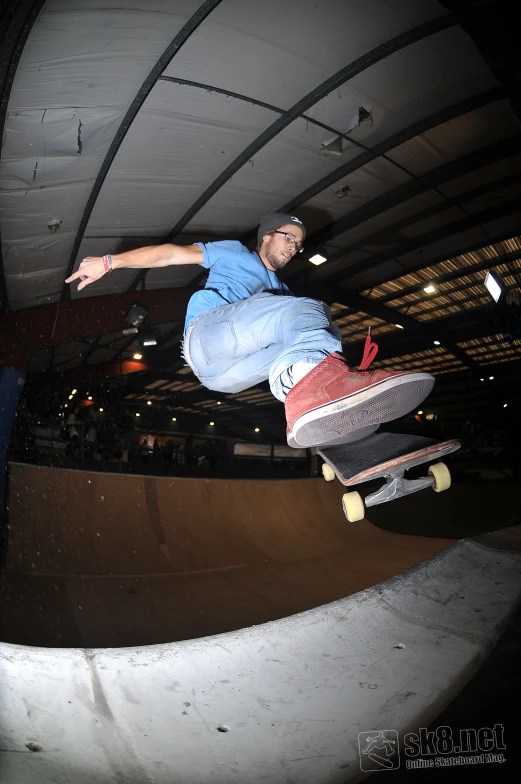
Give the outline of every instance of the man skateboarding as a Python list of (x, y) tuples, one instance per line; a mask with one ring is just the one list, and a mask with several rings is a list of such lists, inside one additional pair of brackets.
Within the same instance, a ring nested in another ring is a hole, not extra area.
[(250, 251), (238, 241), (200, 242), (187, 246), (168, 244), (141, 248), (116, 255), (85, 258), (67, 283), (79, 280), (78, 291), (118, 268), (151, 268), (182, 264), (200, 264), (210, 271), (205, 287), (191, 297), (187, 310), (183, 346), (183, 356), (201, 383), (209, 389), (225, 393), (236, 393), (268, 379), (272, 394), (285, 405), (288, 445), (295, 447), (323, 446), (358, 440), (375, 431), (380, 424), (403, 416), (419, 405), (432, 389), (435, 380), (428, 372), (382, 371), (366, 372), (378, 349), (368, 338), (359, 371), (350, 370), (343, 357), (339, 330), (332, 322), (330, 309), (322, 302), (306, 297), (294, 297), (277, 275), (303, 247), (306, 231), (301, 220), (289, 214), (274, 213), (263, 216), (258, 229), (256, 251)]

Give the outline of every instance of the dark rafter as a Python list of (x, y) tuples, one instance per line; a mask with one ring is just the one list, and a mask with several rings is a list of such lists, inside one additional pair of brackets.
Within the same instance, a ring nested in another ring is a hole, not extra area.
[[(370, 256), (366, 259), (349, 266), (344, 267), (331, 275), (324, 274), (320, 279), (326, 279), (328, 283), (337, 283), (363, 272), (376, 267), (386, 262), (434, 243), (485, 223), (511, 215), (521, 209), (521, 197), (517, 197), (505, 204), (501, 204), (462, 219), (400, 243), (389, 250)], [(459, 255), (459, 249), (455, 248), (452, 255)], [(494, 241), (489, 239), (488, 244)]]
[[(321, 243), (323, 236), (322, 232), (334, 231), (335, 235), (345, 232), (433, 188), (485, 166), (521, 152), (521, 135), (495, 143), (424, 173), (420, 179), (413, 179), (390, 190), (345, 215), (326, 228), (308, 237), (305, 243), (309, 249)], [(337, 271), (343, 275), (344, 266), (340, 260), (348, 253), (345, 249), (340, 249), (328, 257), (328, 262), (319, 270), (313, 270), (313, 278), (320, 278), (324, 275), (330, 276)], [(285, 281), (302, 277), (302, 263), (299, 269)], [(309, 265), (305, 265), (305, 269), (309, 271)]]
[[(379, 157), (385, 157), (387, 153), (426, 132), (455, 118), (505, 98), (507, 94), (503, 88), (496, 88), (457, 103), (434, 113), (389, 137), (367, 151), (334, 170), (288, 202), (280, 207), (277, 211), (284, 212), (291, 212), (314, 197), (345, 177)], [(255, 230), (251, 230), (241, 238), (241, 242), (247, 242), (255, 237)]]
[[(488, 270), (521, 258), (521, 251), (516, 250), (494, 258), (486, 259), (478, 263), (469, 265), (443, 274), (429, 278), (429, 283), (437, 285), (482, 271)], [(421, 282), (384, 295), (375, 299), (382, 304), (397, 298), (401, 298), (421, 290), (426, 286), (426, 280)], [(428, 266), (432, 266), (430, 262)]]
[[(192, 205), (176, 224), (163, 242), (171, 242), (212, 197), (229, 181), (231, 177), (267, 144), (296, 119), (328, 94), (371, 66), (396, 52), (425, 38), (457, 24), (457, 15), (448, 15), (430, 21), (409, 30), (372, 50), (354, 61), (330, 77), (305, 96), (273, 123), (250, 144), (214, 181)], [(135, 278), (128, 290), (134, 290), (146, 276), (147, 270), (142, 270)]]
[[(8, 104), (15, 75), (25, 44), (33, 26), (46, 0), (11, 0), (2, 12), (0, 30), (3, 31), (0, 38), (0, 140), (4, 139), (4, 130)], [(8, 296), (2, 252), (2, 243), (0, 238), (0, 316), (9, 310)]]
[[(143, 104), (165, 69), (184, 44), (214, 9), (220, 4), (221, 0), (206, 0), (191, 17), (163, 53), (154, 66), (139, 90), (116, 133), (102, 164), (88, 200), (76, 235), (65, 278), (72, 274), (81, 243), (89, 220), (97, 198), (114, 159), (127, 133)], [(62, 299), (66, 297), (68, 289), (68, 284), (63, 284)]]

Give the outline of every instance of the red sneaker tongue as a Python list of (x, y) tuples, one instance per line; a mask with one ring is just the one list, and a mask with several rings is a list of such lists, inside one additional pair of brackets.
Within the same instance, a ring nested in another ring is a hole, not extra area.
[(378, 352), (378, 345), (371, 340), (370, 329), (369, 328), (364, 347), (363, 357), (358, 370), (362, 371), (366, 370), (372, 362), (376, 356)]

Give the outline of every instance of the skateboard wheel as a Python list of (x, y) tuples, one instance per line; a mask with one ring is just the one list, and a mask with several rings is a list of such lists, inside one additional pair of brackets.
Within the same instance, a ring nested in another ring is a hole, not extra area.
[(355, 491), (344, 494), (342, 498), (342, 504), (345, 515), (349, 522), (356, 522), (364, 519), (365, 513), (365, 508), (363, 500), (361, 496), (358, 492)]
[(322, 474), (325, 480), (329, 482), (329, 481), (333, 481), (335, 478), (335, 473), (333, 469), (326, 463), (325, 462), (322, 466)]
[(446, 465), (442, 461), (429, 466), (428, 473), (434, 477), (434, 482), (433, 489), (437, 492), (441, 492), (447, 490), (451, 485), (451, 477), (450, 472)]

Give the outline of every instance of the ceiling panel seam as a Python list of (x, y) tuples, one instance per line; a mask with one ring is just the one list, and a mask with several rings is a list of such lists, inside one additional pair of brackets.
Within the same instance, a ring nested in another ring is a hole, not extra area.
[[(285, 110), (254, 98), (213, 86), (175, 77), (161, 76), (159, 81), (164, 81), (186, 86), (190, 86), (236, 99), (274, 112), (283, 115)], [(365, 151), (370, 151), (370, 148), (358, 141), (353, 139), (346, 133), (342, 132), (303, 113), (299, 117), (309, 123), (325, 130), (330, 133), (345, 139), (348, 143)]]
[[(235, 173), (284, 129), (305, 111), (331, 92), (373, 65), (395, 53), (423, 39), (456, 25), (459, 18), (457, 14), (449, 14), (410, 29), (373, 49), (352, 62), (320, 84), (295, 104), (265, 130), (235, 158), (191, 206), (179, 220), (162, 242), (170, 242), (202, 208), (230, 179)], [(139, 272), (128, 290), (133, 291), (146, 276), (147, 269)]]
[[(117, 131), (101, 166), (83, 213), (70, 257), (65, 277), (69, 277), (72, 273), (78, 252), (93, 209), (98, 196), (113, 161), (127, 133), (143, 104), (162, 73), (189, 38), (223, 0), (206, 0), (190, 18), (162, 54), (141, 86), (127, 112)], [(61, 298), (64, 299), (70, 291), (69, 284), (64, 284)]]

